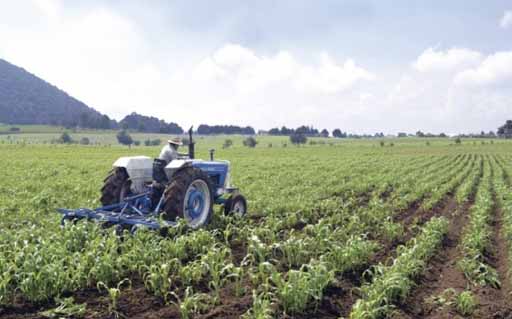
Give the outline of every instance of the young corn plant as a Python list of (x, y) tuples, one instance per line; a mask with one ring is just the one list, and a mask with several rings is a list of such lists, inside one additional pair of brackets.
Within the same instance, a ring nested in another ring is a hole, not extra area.
[(477, 285), (489, 285), (498, 289), (501, 284), (496, 270), (484, 262), (484, 253), (488, 250), (491, 243), (492, 229), (490, 223), (494, 205), (492, 195), (492, 185), (493, 175), (489, 160), (485, 160), (483, 168), (484, 172), (481, 183), (478, 189), (474, 206), (470, 209), (470, 221), (465, 230), (462, 240), (462, 249), (464, 256), (458, 263), (458, 265), (468, 280)]
[(411, 289), (413, 284), (413, 278), (420, 274), (424, 268), (428, 259), (435, 253), (448, 229), (448, 220), (442, 217), (438, 218), (432, 218), (423, 228), (421, 233), (415, 238), (411, 240), (405, 245), (397, 248), (397, 257), (390, 266), (378, 265), (373, 271), (371, 283), (363, 285), (361, 289), (363, 297), (356, 302), (350, 315), (350, 319), (376, 319), (387, 315), (392, 308), (394, 302), (403, 301)]
[(323, 297), (323, 292), (327, 285), (334, 280), (334, 272), (329, 270), (327, 266), (321, 262), (315, 262), (310, 265), (305, 265), (299, 270), (292, 270), (288, 271), (286, 278), (281, 274), (277, 272), (272, 274), (272, 281), (275, 286), (275, 293), (276, 301), (282, 306), (285, 313), (293, 314), (302, 312), (312, 303), (317, 306)]
[(183, 286), (193, 286), (199, 284), (205, 276), (205, 270), (201, 261), (197, 260), (198, 261), (191, 262), (186, 265), (179, 268), (178, 273), (178, 277)]
[(258, 294), (256, 290), (253, 290), (252, 295), (253, 301), (252, 308), (243, 315), (241, 319), (272, 319), (274, 312), (272, 306), (271, 296), (265, 293)]
[(464, 291), (457, 295), (457, 296), (454, 303), (455, 303), (455, 307), (458, 313), (459, 313), (464, 316), (468, 316), (472, 315), (475, 310), (477, 306), (477, 303), (473, 294), (469, 291)]
[(108, 287), (105, 283), (101, 282), (97, 282), (97, 288), (100, 292), (103, 289), (107, 291), (108, 293), (110, 303), (109, 304), (109, 314), (115, 317), (116, 318), (120, 318), (121, 314), (118, 310), (118, 302), (119, 298), (121, 295), (121, 288), (123, 284), (128, 283), (131, 287), (131, 282), (130, 280), (126, 278), (118, 283), (116, 287)]
[(7, 304), (10, 300), (12, 295), (12, 289), (11, 285), (12, 279), (11, 273), (8, 271), (4, 271), (0, 276), (0, 305), (3, 305)]
[(290, 268), (304, 264), (308, 263), (311, 258), (315, 253), (315, 250), (311, 249), (311, 239), (307, 239), (297, 238), (291, 237), (285, 241), (277, 244), (275, 246), (274, 252), (278, 251), (283, 255), (284, 259), (286, 265)]
[(266, 293), (270, 293), (271, 281), (273, 275), (278, 272), (276, 268), (272, 263), (268, 262), (262, 262), (255, 267), (251, 267), (249, 274), (251, 281), (253, 286), (258, 287)]
[(207, 310), (212, 301), (210, 296), (204, 293), (200, 293), (194, 294), (192, 287), (187, 287), (184, 295), (182, 299), (174, 292), (170, 293), (176, 298), (177, 302), (172, 302), (179, 308), (181, 317), (183, 319), (189, 319), (202, 312)]
[(246, 288), (244, 285), (244, 279), (246, 274), (246, 270), (243, 266), (237, 267), (232, 264), (231, 264), (227, 266), (229, 268), (231, 272), (230, 274), (226, 276), (226, 279), (231, 279), (234, 283), (234, 288), (235, 294), (237, 297), (241, 297), (245, 294), (246, 290)]
[(220, 299), (220, 290), (223, 286), (226, 281), (226, 278), (231, 272), (233, 265), (230, 261), (231, 261), (231, 257), (229, 249), (225, 248), (214, 248), (206, 254), (202, 256), (201, 261), (203, 267), (204, 273), (208, 274), (210, 279), (208, 285), (213, 292), (215, 296), (214, 300), (216, 304)]
[(147, 271), (143, 277), (145, 286), (148, 290), (152, 292), (158, 297), (163, 298), (165, 303), (167, 304), (169, 300), (170, 292), (173, 282), (173, 274), (177, 273), (181, 267), (181, 263), (178, 259), (174, 259), (166, 263), (158, 265), (153, 265), (147, 268)]
[(334, 241), (332, 246), (327, 253), (322, 256), (321, 260), (325, 261), (329, 266), (329, 268), (334, 270), (336, 274), (342, 274), (350, 270), (355, 269), (364, 265), (368, 262), (371, 256), (375, 253), (379, 246), (376, 242), (367, 240), (360, 237), (352, 236), (342, 246)]

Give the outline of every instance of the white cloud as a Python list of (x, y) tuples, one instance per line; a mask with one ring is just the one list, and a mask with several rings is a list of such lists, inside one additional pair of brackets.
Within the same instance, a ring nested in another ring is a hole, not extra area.
[(289, 52), (283, 50), (272, 56), (260, 56), (249, 49), (233, 44), (227, 44), (199, 63), (194, 72), (199, 81), (211, 79), (227, 81), (237, 89), (242, 92), (252, 91), (285, 82), (292, 84), (297, 91), (308, 91), (328, 94), (341, 92), (350, 88), (360, 81), (372, 81), (376, 76), (364, 68), (356, 65), (354, 61), (349, 59), (342, 64), (337, 63), (326, 53), (321, 53), (319, 64), (307, 65), (300, 62)]
[[(105, 5), (72, 10), (57, 0), (13, 1), (6, 10), (0, 10), (0, 20), (9, 22), (0, 24), (0, 51), (1, 57), (30, 71), (63, 89), (91, 106), (118, 119), (133, 111), (174, 121), (183, 126), (202, 123), (251, 125), (263, 129), (282, 125), (295, 126), (306, 124), (329, 129), (339, 127), (344, 130), (369, 133), (425, 130), (435, 132), (446, 131), (461, 132), (493, 129), (509, 111), (512, 96), (509, 90), (501, 90), (492, 85), (510, 80), (510, 55), (504, 52), (485, 57), (477, 51), (466, 48), (439, 49), (431, 48), (423, 51), (412, 64), (407, 62), (387, 65), (380, 58), (375, 61), (375, 70), (371, 70), (354, 58), (338, 59), (347, 52), (317, 52), (306, 45), (296, 51), (286, 47), (263, 54), (254, 48), (226, 42), (222, 36), (211, 40), (201, 32), (206, 44), (196, 42), (179, 28), (168, 27), (160, 34), (153, 33), (137, 20)], [(220, 48), (210, 52), (212, 46)], [(477, 87), (465, 85), (477, 83)]]
[(463, 48), (454, 48), (444, 51), (437, 51), (432, 48), (427, 48), (417, 59), (413, 64), (413, 66), (416, 70), (421, 72), (442, 71), (451, 71), (460, 68), (475, 65), (481, 60), (482, 56), (479, 52)]
[(506, 52), (498, 52), (487, 57), (477, 67), (465, 70), (457, 74), (454, 81), (457, 85), (480, 86), (501, 84), (499, 82), (512, 81), (512, 51), (508, 51)]
[(60, 1), (61, 0), (33, 0), (35, 6), (46, 16), (51, 19), (55, 19), (59, 17), (61, 12), (62, 7)]
[(505, 11), (503, 16), (500, 21), (500, 27), (504, 29), (506, 29), (512, 26), (512, 11)]
[(359, 81), (370, 81), (376, 78), (374, 74), (363, 68), (356, 65), (354, 61), (350, 59), (346, 60), (342, 65), (337, 64), (328, 54), (323, 53), (321, 57), (321, 62), (319, 66), (300, 66), (297, 72), (298, 76), (295, 81), (295, 85), (300, 89), (317, 91), (323, 93), (335, 93), (349, 89)]

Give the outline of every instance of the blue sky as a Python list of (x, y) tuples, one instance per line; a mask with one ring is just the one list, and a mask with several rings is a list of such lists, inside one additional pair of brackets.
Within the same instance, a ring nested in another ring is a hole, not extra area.
[(236, 123), (266, 129), (273, 126), (310, 124), (320, 128), (338, 128), (361, 133), (409, 131), (421, 130), (453, 133), (494, 129), (512, 115), (512, 5), (509, 1), (142, 1), (66, 1), (52, 0), (14, 1), (0, 0), (0, 57), (21, 66), (53, 83), (93, 107), (118, 119), (132, 111), (158, 116), (184, 125), (204, 123), (219, 124)]

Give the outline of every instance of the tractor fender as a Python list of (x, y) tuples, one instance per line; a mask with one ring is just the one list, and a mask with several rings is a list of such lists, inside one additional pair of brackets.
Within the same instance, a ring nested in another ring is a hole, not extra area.
[(192, 164), (193, 160), (189, 159), (175, 159), (170, 162), (165, 168), (165, 172), (168, 179), (168, 180), (172, 180), (173, 175), (180, 170), (186, 167), (188, 167)]
[(128, 175), (131, 181), (131, 190), (135, 193), (140, 193), (144, 191), (144, 184), (152, 181), (153, 164), (153, 160), (149, 157), (145, 156), (136, 156), (132, 157), (122, 157), (115, 161), (113, 165), (114, 168), (125, 168)]

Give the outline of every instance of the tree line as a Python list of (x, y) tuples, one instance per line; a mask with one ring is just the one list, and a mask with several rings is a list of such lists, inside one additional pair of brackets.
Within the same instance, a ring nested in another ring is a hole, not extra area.
[(243, 127), (232, 125), (214, 125), (212, 126), (204, 124), (200, 124), (196, 132), (201, 135), (215, 135), (224, 134), (231, 135), (229, 134), (248, 135), (255, 135), (255, 129), (249, 126)]

